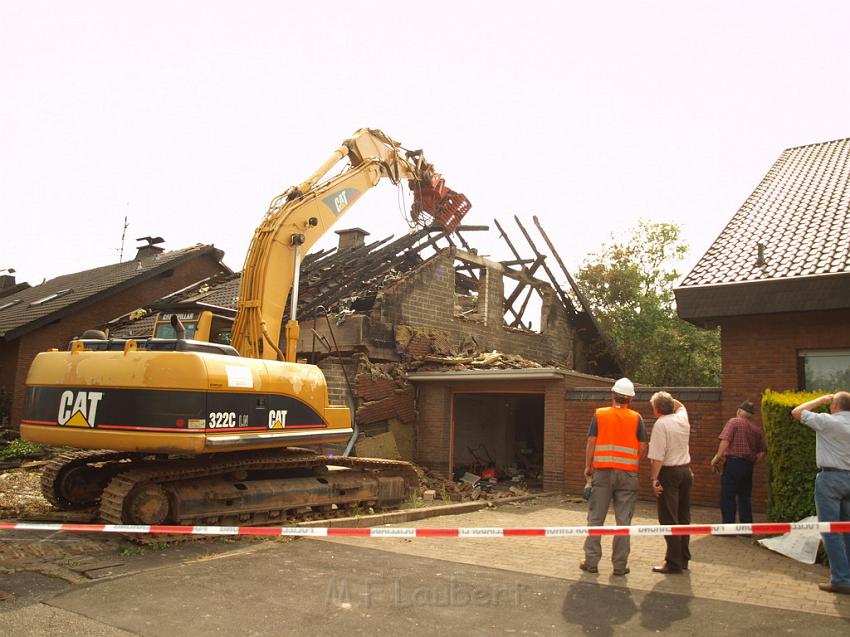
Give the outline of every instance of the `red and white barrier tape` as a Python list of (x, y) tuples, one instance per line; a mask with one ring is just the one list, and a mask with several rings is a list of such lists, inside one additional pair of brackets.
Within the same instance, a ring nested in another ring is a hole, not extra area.
[(483, 527), (449, 528), (378, 527), (372, 528), (332, 527), (254, 527), (141, 525), (37, 523), (0, 523), (0, 530), (149, 534), (207, 535), (338, 537), (369, 537), (373, 538), (402, 537), (474, 538), (481, 537), (559, 537), (582, 536), (627, 536), (695, 535), (782, 534), (795, 531), (806, 531), (850, 533), (850, 522), (721, 524), (711, 525), (676, 525), (594, 526), (523, 528)]

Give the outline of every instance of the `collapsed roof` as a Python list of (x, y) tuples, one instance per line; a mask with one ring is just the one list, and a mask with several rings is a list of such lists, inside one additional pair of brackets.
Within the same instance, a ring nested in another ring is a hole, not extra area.
[[(478, 285), (477, 273), (485, 259), (480, 258), (464, 237), (465, 233), (490, 230), (488, 226), (460, 226), (451, 236), (439, 227), (422, 228), (396, 239), (392, 235), (366, 244), (367, 232), (357, 229), (340, 231), (340, 247), (312, 252), (302, 260), (298, 304), (299, 318), (326, 314), (365, 313), (372, 309), (380, 293), (390, 285), (408, 276), (438, 253), (456, 247), (455, 283), (458, 296), (473, 294)], [(553, 289), (570, 322), (604, 344), (608, 345), (586, 302), (536, 217), (534, 221), (551, 254), (540, 251), (521, 221), (514, 218), (532, 253), (525, 259), (503, 227), (495, 221), (501, 238), (506, 242), (515, 259), (496, 262), (503, 276), (514, 282), (513, 290), (504, 292), (505, 325), (520, 330), (531, 330), (530, 323), (526, 316), (533, 293), (545, 287)], [(155, 312), (181, 308), (210, 309), (225, 314), (234, 312), (238, 302), (240, 274), (211, 277), (161, 299), (145, 312), (131, 313), (109, 323), (111, 336), (121, 337), (150, 335)], [(608, 367), (619, 368), (611, 353), (612, 349), (609, 345), (605, 356)], [(559, 268), (567, 287), (562, 286), (553, 268)], [(538, 278), (543, 273), (547, 280)]]

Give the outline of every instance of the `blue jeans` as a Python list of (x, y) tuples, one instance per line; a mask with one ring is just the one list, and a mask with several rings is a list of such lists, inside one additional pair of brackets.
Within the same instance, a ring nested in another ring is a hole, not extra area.
[[(824, 471), (817, 474), (815, 485), (815, 501), (819, 522), (850, 521), (850, 472), (832, 472)], [(833, 584), (844, 586), (850, 586), (850, 533), (823, 533), (822, 538), (830, 562), (831, 580)]]
[(723, 523), (730, 524), (735, 523), (736, 513), (737, 508), (740, 523), (753, 523), (751, 500), (754, 463), (745, 459), (736, 457), (726, 457), (721, 480), (721, 487), (720, 504)]

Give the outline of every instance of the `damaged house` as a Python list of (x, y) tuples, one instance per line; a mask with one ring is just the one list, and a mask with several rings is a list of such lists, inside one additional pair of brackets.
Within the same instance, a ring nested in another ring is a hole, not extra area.
[[(564, 394), (567, 387), (610, 387), (609, 377), (620, 374), (619, 366), (543, 229), (537, 225), (550, 254), (542, 252), (518, 218), (525, 257), (497, 221), (496, 226), (515, 258), (504, 262), (482, 258), (464, 237), (489, 228), (464, 226), (451, 236), (436, 228), (424, 228), (403, 237), (367, 242), (369, 233), (357, 228), (338, 231), (339, 247), (309, 254), (302, 263), (298, 307), (300, 326), (299, 356), (320, 366), (327, 377), (331, 402), (352, 406), (360, 433), (354, 448), (357, 455), (412, 459), (447, 477), (470, 471), (497, 470), (503, 476), (519, 475), (553, 489), (564, 487)], [(219, 317), (232, 317), (238, 300), (239, 276), (221, 276), (161, 299), (146, 315), (137, 311), (108, 324), (112, 336), (150, 336), (156, 311), (176, 312), (190, 318), (206, 310)], [(569, 282), (565, 289), (557, 281), (565, 279)]]

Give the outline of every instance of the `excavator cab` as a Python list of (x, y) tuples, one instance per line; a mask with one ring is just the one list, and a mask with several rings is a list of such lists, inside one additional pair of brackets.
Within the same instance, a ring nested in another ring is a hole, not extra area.
[(182, 309), (171, 311), (160, 311), (155, 320), (152, 334), (154, 338), (163, 339), (177, 339), (177, 333), (172, 323), (172, 317), (176, 317), (184, 327), (186, 339), (229, 345), (232, 340), (233, 317), (225, 315), (224, 311), (215, 311), (198, 308), (191, 310)]

